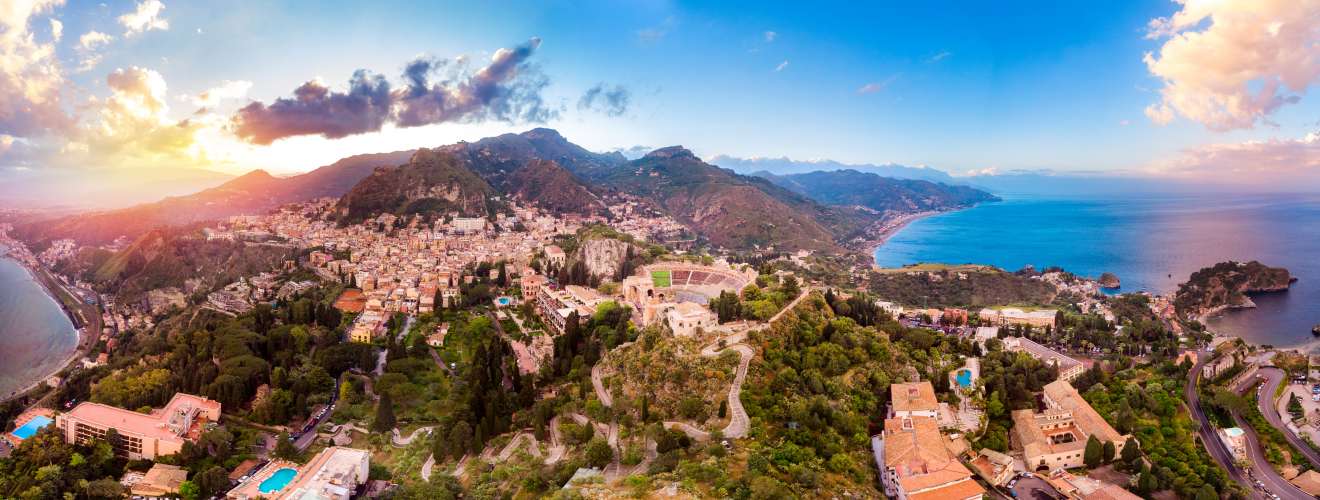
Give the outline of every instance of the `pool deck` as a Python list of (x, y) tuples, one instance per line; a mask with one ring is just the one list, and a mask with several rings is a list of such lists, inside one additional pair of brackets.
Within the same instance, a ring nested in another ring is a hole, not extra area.
[[(53, 410), (46, 408), (31, 408), (18, 416), (15, 420), (15, 429), (21, 428), (36, 417), (44, 416), (52, 421), (47, 425), (54, 425), (55, 413)], [(14, 447), (18, 447), (23, 439), (11, 432), (6, 432), (2, 437)]]
[(284, 490), (263, 494), (260, 490), (261, 483), (272, 476), (277, 471), (285, 468), (300, 470), (298, 464), (284, 460), (277, 459), (268, 463), (248, 479), (229, 491), (225, 498), (240, 500), (247, 500), (261, 498), (275, 498), (290, 487), (286, 484)]

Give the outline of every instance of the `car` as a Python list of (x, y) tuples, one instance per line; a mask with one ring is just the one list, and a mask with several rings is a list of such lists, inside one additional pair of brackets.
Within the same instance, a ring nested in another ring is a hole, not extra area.
[(1014, 487), (1016, 484), (1018, 480), (1016, 479), (1012, 479), (1008, 484), (1008, 486), (1010, 489)]

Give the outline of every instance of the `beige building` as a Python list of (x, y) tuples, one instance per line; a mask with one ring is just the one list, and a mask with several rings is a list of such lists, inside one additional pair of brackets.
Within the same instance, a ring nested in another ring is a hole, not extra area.
[(682, 302), (668, 306), (664, 313), (667, 323), (675, 336), (694, 336), (699, 329), (706, 329), (718, 324), (716, 315), (707, 308), (691, 302)]
[(1025, 338), (1019, 337), (1008, 337), (1003, 340), (1003, 345), (1006, 350), (1017, 352), (1025, 352), (1033, 357), (1057, 368), (1058, 372), (1058, 379), (1072, 382), (1085, 371), (1085, 366), (1079, 361), (1064, 354)]
[[(271, 461), (227, 493), (226, 498), (232, 500), (253, 500), (258, 499), (281, 500), (348, 500), (356, 494), (358, 487), (368, 481), (370, 454), (367, 450), (334, 446), (326, 448), (302, 466), (281, 460)], [(272, 490), (268, 486), (264, 492), (262, 484), (277, 475), (286, 476), (293, 475), (283, 486)]]
[(158, 457), (175, 454), (180, 451), (185, 441), (195, 441), (199, 438), (205, 424), (218, 421), (221, 415), (221, 403), (202, 397), (177, 392), (166, 406), (146, 414), (98, 403), (82, 402), (71, 411), (57, 416), (56, 424), (68, 442), (81, 444), (104, 437), (109, 429), (115, 429), (121, 438), (115, 453), (133, 460), (140, 459), (154, 460)]
[(187, 480), (187, 470), (177, 466), (156, 463), (144, 474), (130, 478), (126, 476), (124, 483), (129, 483), (129, 490), (132, 495), (138, 497), (163, 497), (177, 495), (181, 484)]
[(585, 287), (573, 285), (566, 286), (563, 290), (557, 290), (547, 285), (542, 285), (537, 293), (538, 300), (537, 305), (538, 312), (555, 334), (560, 334), (564, 332), (569, 316), (576, 312), (579, 322), (584, 322), (594, 314), (598, 305), (608, 299), (591, 289)]
[(1049, 309), (1032, 311), (1026, 311), (1016, 308), (1010, 308), (996, 309), (984, 308), (978, 312), (979, 318), (994, 325), (1001, 325), (1020, 324), (1035, 327), (1055, 327), (1056, 310)]
[(935, 418), (920, 416), (890, 418), (886, 420), (883, 434), (872, 438), (872, 446), (885, 494), (891, 498), (902, 500), (977, 500), (983, 498), (985, 491), (975, 480), (972, 474), (947, 448), (945, 438), (941, 435)]
[(1012, 412), (1013, 426), (1011, 437), (1014, 448), (1022, 452), (1027, 468), (1031, 470), (1051, 470), (1083, 467), (1086, 444), (1090, 436), (1095, 436), (1101, 443), (1112, 442), (1118, 454), (1131, 436), (1121, 435), (1096, 412), (1067, 381), (1057, 380), (1044, 387), (1043, 399), (1047, 407), (1045, 411), (1038, 413), (1031, 410), (1017, 410)]
[(909, 383), (895, 383), (890, 386), (890, 393), (891, 402), (889, 414), (890, 418), (897, 418), (917, 416), (934, 418), (938, 418), (939, 404), (930, 381), (921, 381)]

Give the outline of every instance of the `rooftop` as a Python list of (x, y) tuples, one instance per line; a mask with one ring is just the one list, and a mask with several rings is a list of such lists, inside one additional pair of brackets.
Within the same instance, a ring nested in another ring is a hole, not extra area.
[(891, 404), (894, 411), (899, 412), (937, 411), (939, 406), (930, 380), (910, 383), (896, 383), (891, 385)]

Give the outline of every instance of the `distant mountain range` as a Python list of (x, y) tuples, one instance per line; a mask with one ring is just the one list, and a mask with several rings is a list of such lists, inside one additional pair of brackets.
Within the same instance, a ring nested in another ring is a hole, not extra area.
[(604, 196), (627, 193), (682, 222), (711, 244), (732, 249), (774, 248), (780, 250), (844, 251), (844, 243), (867, 235), (867, 229), (903, 213), (960, 208), (996, 198), (976, 189), (921, 180), (895, 180), (868, 172), (842, 170), (786, 175), (763, 173), (756, 177), (706, 163), (679, 145), (658, 149), (630, 162), (620, 153), (594, 153), (570, 142), (552, 129), (536, 129), (520, 134), (511, 134), (428, 149), (351, 157), (296, 177), (277, 178), (258, 170), (199, 193), (115, 211), (68, 217), (22, 228), (30, 240), (72, 237), (91, 244), (108, 242), (120, 236), (135, 238), (158, 226), (174, 226), (244, 214), (263, 213), (284, 204), (320, 197), (338, 196), (341, 221), (352, 223), (385, 212), (400, 214), (455, 212), (472, 216), (488, 216), (507, 198), (529, 201), (555, 213), (605, 214)]
[(730, 169), (742, 174), (754, 174), (758, 172), (764, 172), (776, 175), (784, 175), (822, 171), (850, 170), (875, 174), (884, 177), (899, 179), (913, 179), (952, 184), (957, 182), (952, 176), (943, 171), (929, 167), (914, 167), (895, 164), (847, 164), (832, 160), (814, 160), (810, 161), (794, 160), (785, 157), (777, 158), (741, 158), (724, 155), (719, 155), (710, 159), (711, 164)]

